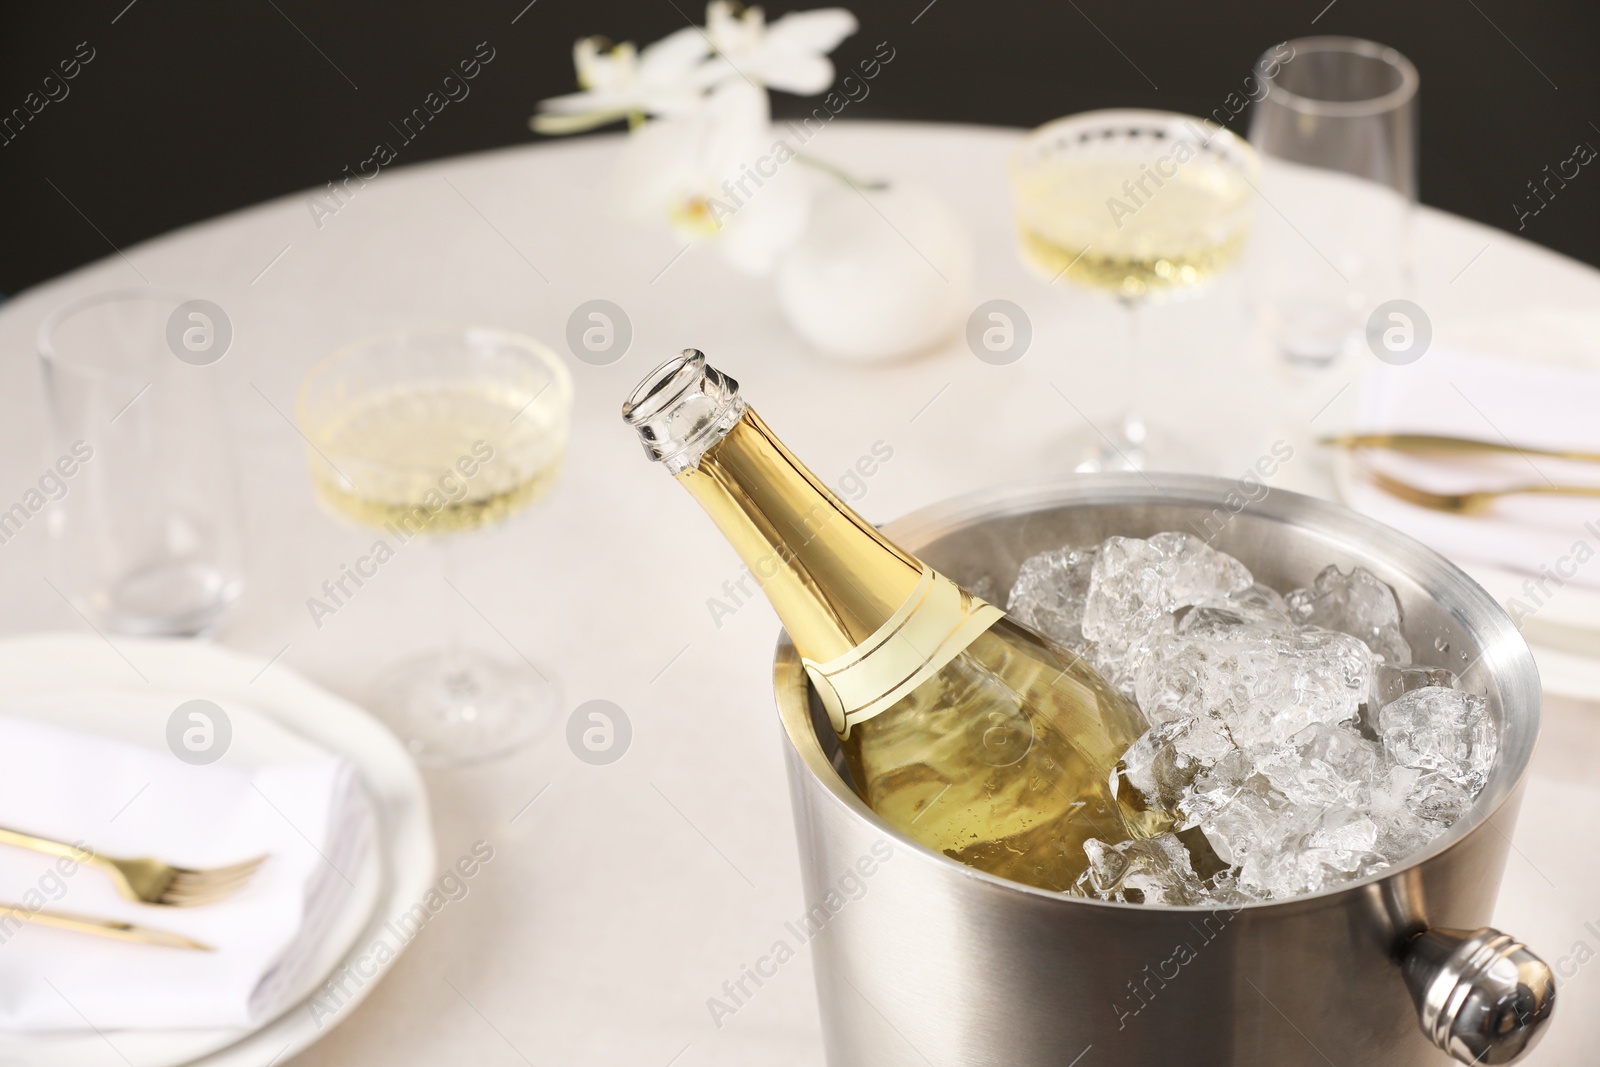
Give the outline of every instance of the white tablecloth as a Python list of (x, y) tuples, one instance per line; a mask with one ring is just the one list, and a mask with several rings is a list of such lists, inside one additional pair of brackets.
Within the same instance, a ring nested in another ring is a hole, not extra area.
[[(740, 566), (684, 492), (645, 459), (617, 413), (625, 391), (665, 354), (694, 345), (737, 376), (766, 419), (830, 481), (881, 441), (892, 447), (857, 506), (874, 522), (992, 483), (1062, 472), (1050, 443), (1080, 418), (1048, 384), (1058, 383), (1090, 419), (1112, 417), (1122, 383), (1116, 310), (1090, 295), (1043, 285), (1016, 262), (1003, 170), (1017, 132), (969, 127), (839, 123), (807, 148), (856, 172), (912, 177), (956, 203), (977, 237), (979, 300), (1002, 296), (1024, 306), (1034, 323), (1033, 350), (1009, 368), (982, 364), (960, 342), (911, 364), (865, 369), (820, 361), (787, 332), (767, 281), (734, 275), (706, 248), (682, 256), (671, 235), (614, 222), (602, 179), (618, 144), (609, 138), (495, 152), (384, 173), (321, 225), (297, 195), (130, 248), (0, 306), (0, 484), (21, 493), (50, 460), (32, 334), (45, 313), (83, 292), (150, 282), (218, 302), (234, 322), (234, 347), (218, 365), (237, 442), (249, 542), (248, 588), (217, 640), (291, 667), (358, 701), (390, 659), (442, 641), (447, 610), (469, 638), (510, 654), (506, 641), (555, 672), (564, 690), (563, 714), (538, 745), (489, 768), (429, 774), (442, 862), (486, 839), (496, 850), (495, 864), (429, 926), (372, 997), (295, 1064), (580, 1063), (621, 1067), (820, 1064), (820, 1035), (808, 959), (800, 957), (719, 1030), (705, 1002), (767, 949), (802, 903), (768, 670), (777, 619), (761, 601), (716, 624), (705, 603)], [(523, 330), (562, 349), (568, 313), (592, 298), (611, 299), (628, 311), (636, 334), (628, 356), (608, 368), (572, 362), (577, 398), (568, 466), (553, 497), (505, 527), (462, 542), (457, 583), (476, 612), (457, 603), (430, 552), (400, 557), (318, 630), (304, 602), (372, 539), (329, 518), (313, 502), (299, 439), (285, 420), (297, 381), (317, 358), (349, 339), (404, 323), (451, 319)], [(1208, 439), (1216, 473), (1239, 474), (1280, 437), (1296, 448), (1274, 485), (1329, 494), (1327, 465), (1309, 442), (1341, 418), (1356, 368), (1294, 373), (1245, 333), (1238, 277), (1153, 317), (1150, 419)], [(1552, 701), (1497, 920), (1557, 964), (1600, 916), (1600, 865), (1591, 848), (1600, 811), (1600, 720), (1591, 706)], [(1441, 338), (1505, 329), (1510, 316), (1538, 325), (1600, 305), (1600, 273), (1497, 231), (1428, 210), (1417, 219), (1418, 295)], [(43, 579), (43, 522), (0, 548), (5, 632), (84, 626)], [(1600, 981), (1585, 967), (1564, 984), (1556, 1024), (1533, 1064), (1579, 1064), (1600, 1034)], [(617, 702), (633, 722), (632, 749), (612, 766), (584, 765), (564, 743), (565, 712), (595, 697)], [(1332, 184), (1275, 200), (1290, 221), (1338, 209)], [(1275, 213), (1264, 213), (1257, 241), (1297, 240)]]

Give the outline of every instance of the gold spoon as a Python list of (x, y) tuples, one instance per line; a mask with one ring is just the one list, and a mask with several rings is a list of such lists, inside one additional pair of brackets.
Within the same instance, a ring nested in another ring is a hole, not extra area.
[(1488, 511), (1499, 498), (1514, 495), (1547, 495), (1600, 497), (1600, 486), (1529, 484), (1493, 489), (1446, 493), (1431, 491), (1400, 480), (1379, 471), (1365, 469), (1364, 474), (1382, 490), (1404, 501), (1425, 508), (1462, 515), (1481, 515)]

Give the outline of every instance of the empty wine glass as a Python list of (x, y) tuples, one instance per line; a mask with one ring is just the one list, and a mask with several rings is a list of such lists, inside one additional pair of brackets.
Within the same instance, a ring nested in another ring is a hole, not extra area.
[[(1316, 209), (1296, 211), (1295, 230), (1271, 244), (1255, 287), (1265, 328), (1287, 360), (1319, 366), (1360, 345), (1365, 310), (1409, 286), (1407, 271), (1409, 218), (1417, 196), (1417, 102), (1420, 80), (1415, 65), (1393, 48), (1359, 38), (1324, 36), (1292, 40), (1265, 53), (1256, 65), (1265, 92), (1252, 106), (1249, 139), (1261, 154), (1280, 162), (1265, 174), (1264, 194), (1276, 202), (1281, 190), (1285, 204), (1316, 202)], [(1338, 201), (1328, 197), (1327, 173), (1350, 176), (1338, 184)], [(1324, 186), (1318, 191), (1307, 186), (1306, 169), (1324, 172)]]

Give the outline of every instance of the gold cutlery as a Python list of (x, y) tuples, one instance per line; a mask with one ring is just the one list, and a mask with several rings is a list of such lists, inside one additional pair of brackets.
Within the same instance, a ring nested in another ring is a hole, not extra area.
[(8, 919), (32, 922), (86, 934), (136, 943), (210, 952), (215, 950), (212, 946), (172, 932), (131, 923), (47, 910), (32, 910), (16, 904), (0, 903), (0, 930)]
[(1540, 448), (1478, 439), (1419, 433), (1360, 433), (1325, 437), (1320, 440), (1320, 444), (1351, 449), (1373, 448), (1404, 452), (1443, 452), (1466, 453), (1481, 452), (1529, 455), (1600, 463), (1600, 452)]
[(1363, 474), (1382, 490), (1397, 498), (1421, 507), (1450, 513), (1466, 515), (1480, 515), (1489, 510), (1499, 498), (1514, 495), (1600, 496), (1600, 485), (1594, 486), (1527, 484), (1496, 489), (1472, 490), (1455, 493), (1444, 493), (1421, 488), (1376, 470), (1366, 469)]
[(126, 898), (148, 904), (175, 906), (199, 906), (219, 901), (242, 889), (266, 857), (260, 857), (234, 865), (209, 869), (191, 869), (178, 867), (150, 858), (121, 859), (100, 855), (75, 846), (0, 826), (0, 843), (94, 865), (109, 875), (121, 895)]

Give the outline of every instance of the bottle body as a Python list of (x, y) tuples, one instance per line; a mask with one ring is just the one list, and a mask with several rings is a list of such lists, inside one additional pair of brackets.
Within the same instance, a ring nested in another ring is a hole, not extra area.
[(953, 660), (889, 710), (856, 725), (841, 743), (857, 792), (886, 821), (928, 847), (990, 873), (1051, 890), (1069, 892), (1088, 865), (1083, 842), (1092, 837), (1112, 844), (1161, 831), (1166, 825), (1121, 789), (1115, 770), (1122, 753), (1145, 729), (1139, 711), (1074, 654), (1003, 616), (977, 637)]
[(815, 478), (737, 396), (737, 386), (692, 351), (654, 371), (623, 410), (654, 458), (661, 459), (704, 508), (746, 563), (777, 610), (834, 725), (858, 794), (887, 822), (926, 846), (988, 872), (1042, 888), (1069, 892), (1088, 864), (1082, 843), (1091, 836), (1112, 845), (1167, 828), (1115, 774), (1120, 755), (1146, 728), (1141, 713), (1076, 654), (1005, 617), (1003, 611), (960, 589), (882, 536)]

